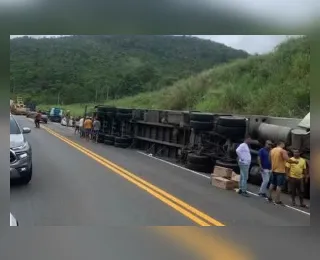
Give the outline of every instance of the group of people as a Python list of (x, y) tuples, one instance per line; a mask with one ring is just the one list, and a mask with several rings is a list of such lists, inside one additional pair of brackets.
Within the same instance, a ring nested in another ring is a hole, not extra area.
[(86, 117), (79, 117), (75, 119), (75, 134), (79, 133), (81, 138), (85, 138), (87, 141), (91, 140), (96, 142), (97, 144), (98, 140), (99, 134), (101, 127), (101, 123), (98, 119), (97, 117), (92, 118), (88, 116)]
[[(307, 170), (306, 160), (300, 157), (300, 153), (297, 149), (293, 151), (293, 157), (289, 157), (288, 153), (285, 149), (285, 142), (282, 141), (278, 142), (276, 147), (272, 149), (272, 141), (267, 140), (264, 147), (259, 150), (258, 161), (262, 178), (262, 183), (259, 192), (259, 196), (266, 198), (267, 200), (276, 204), (282, 205), (281, 196), (281, 192), (286, 182), (288, 182), (291, 193), (292, 205), (296, 207), (296, 196), (298, 195), (301, 208), (302, 207), (307, 207), (303, 199), (304, 198), (303, 189), (304, 182), (309, 176)], [(251, 155), (249, 146), (250, 140), (250, 136), (247, 136), (245, 140), (236, 150), (240, 172), (240, 180), (238, 193), (247, 197), (249, 196), (247, 190), (247, 184), (251, 162)]]

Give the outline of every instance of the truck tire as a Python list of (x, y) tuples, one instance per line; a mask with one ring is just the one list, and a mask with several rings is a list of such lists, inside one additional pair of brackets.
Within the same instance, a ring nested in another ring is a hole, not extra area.
[(116, 111), (116, 107), (110, 106), (98, 106), (97, 108), (97, 112), (99, 113), (114, 112)]
[(105, 139), (105, 135), (101, 133), (99, 133), (98, 136), (98, 143), (103, 143)]
[(115, 112), (107, 111), (109, 112), (106, 112), (103, 114), (110, 118), (113, 118), (115, 116)]
[(119, 143), (115, 142), (114, 146), (116, 147), (123, 148), (129, 148), (131, 145), (131, 143)]
[(112, 135), (105, 134), (104, 136), (104, 140), (106, 141), (109, 141), (114, 142), (115, 141), (115, 137)]
[(115, 140), (116, 143), (118, 143), (131, 144), (132, 140), (132, 138), (130, 137), (116, 137)]
[(228, 127), (232, 127), (246, 128), (246, 118), (242, 117), (230, 116), (222, 116), (218, 118), (217, 125)]
[(194, 164), (207, 164), (212, 163), (212, 161), (210, 157), (203, 155), (198, 155), (193, 153), (189, 153), (187, 157), (187, 161)]
[(118, 108), (116, 109), (117, 113), (130, 114), (128, 113), (132, 114), (132, 109), (128, 108)]
[(217, 133), (218, 133), (224, 136), (228, 137), (232, 137), (232, 139), (243, 138), (244, 138), (246, 132), (246, 128), (244, 127), (231, 127), (223, 126), (218, 124), (215, 129)]
[(214, 116), (213, 118), (213, 113), (212, 115), (197, 113), (191, 113), (190, 115), (190, 119), (191, 121), (208, 122), (213, 122)]
[(209, 131), (213, 130), (213, 126), (214, 126), (212, 122), (208, 122), (194, 121), (190, 121), (190, 127), (195, 130), (205, 131)]
[(207, 174), (212, 173), (213, 169), (214, 168), (209, 165), (195, 164), (193, 163), (187, 162), (186, 167), (187, 168), (194, 171), (198, 172), (209, 173)]
[(109, 145), (114, 145), (114, 141), (109, 140), (105, 140), (104, 143), (104, 144)]
[(239, 168), (238, 164), (234, 161), (233, 163), (233, 161), (229, 162), (225, 162), (220, 160), (217, 160), (215, 164), (215, 166), (217, 166), (231, 169), (237, 173), (239, 172)]
[(130, 120), (132, 117), (132, 113), (118, 113), (117, 112), (116, 117), (123, 120)]
[(255, 165), (251, 167), (249, 171), (249, 182), (255, 185), (261, 185), (262, 179), (262, 177), (260, 171), (260, 167)]

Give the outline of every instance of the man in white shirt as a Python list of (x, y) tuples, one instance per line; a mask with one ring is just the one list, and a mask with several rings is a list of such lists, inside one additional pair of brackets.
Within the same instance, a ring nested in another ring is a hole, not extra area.
[(84, 137), (84, 130), (83, 126), (84, 122), (84, 117), (80, 117), (82, 118), (79, 120), (80, 135), (81, 138)]
[(239, 146), (236, 150), (236, 151), (238, 158), (238, 163), (240, 170), (240, 174), (239, 191), (238, 193), (247, 197), (249, 196), (247, 192), (247, 183), (249, 175), (249, 169), (251, 162), (251, 156), (250, 149), (248, 144), (250, 140), (250, 136), (246, 136), (246, 137), (243, 143), (239, 145)]

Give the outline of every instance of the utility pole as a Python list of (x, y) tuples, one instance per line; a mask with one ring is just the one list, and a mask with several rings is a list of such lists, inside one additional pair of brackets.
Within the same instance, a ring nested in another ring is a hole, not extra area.
[(60, 92), (58, 92), (57, 103), (58, 107), (60, 104)]
[(13, 77), (12, 79), (13, 84), (12, 87), (12, 94), (16, 93), (15, 92), (15, 81)]
[(96, 86), (95, 91), (95, 103), (97, 103), (98, 91), (98, 86)]

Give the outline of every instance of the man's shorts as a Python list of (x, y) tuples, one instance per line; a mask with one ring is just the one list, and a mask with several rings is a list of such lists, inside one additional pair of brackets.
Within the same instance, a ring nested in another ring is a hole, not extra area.
[(92, 134), (94, 135), (98, 135), (99, 134), (99, 130), (92, 130)]
[(285, 185), (286, 181), (286, 175), (284, 173), (280, 173), (272, 172), (271, 180), (270, 180), (272, 185), (274, 186), (283, 187)]
[(84, 129), (85, 131), (86, 136), (87, 135), (91, 134), (91, 129)]

